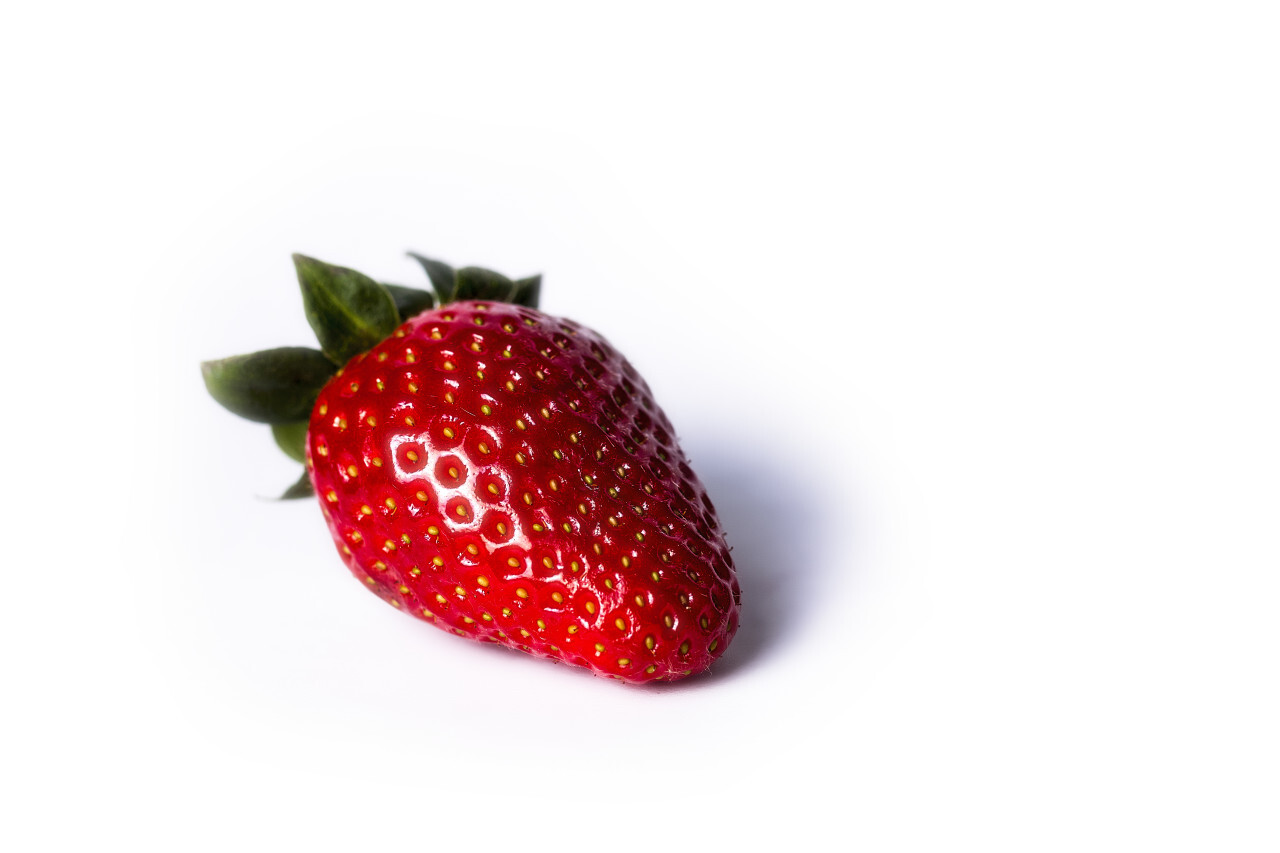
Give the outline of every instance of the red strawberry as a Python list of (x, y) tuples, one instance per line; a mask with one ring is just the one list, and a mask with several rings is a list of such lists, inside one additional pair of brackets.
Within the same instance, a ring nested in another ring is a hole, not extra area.
[[(458, 635), (501, 644), (634, 682), (677, 679), (705, 670), (725, 649), (737, 629), (740, 588), (712, 503), (677, 445), (669, 422), (632, 366), (600, 334), (535, 309), (539, 278), (515, 282), (482, 269), (457, 270), (422, 258), (443, 305), (430, 309), (430, 293), (380, 285), (354, 272), (296, 256), (308, 314), (325, 350), (274, 350), (205, 365), (206, 382), (214, 396), (238, 414), (271, 422), (281, 446), (302, 457), (303, 434), (308, 475), (340, 553), (353, 574), (390, 604)], [(325, 364), (346, 363), (330, 377)], [(291, 493), (307, 492), (304, 480)]]

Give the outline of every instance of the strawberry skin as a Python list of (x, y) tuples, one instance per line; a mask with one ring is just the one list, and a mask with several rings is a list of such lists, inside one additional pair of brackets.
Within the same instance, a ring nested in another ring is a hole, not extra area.
[(377, 345), (351, 359), (319, 392), (306, 432), (306, 465), (332, 536), (347, 566), (367, 587), (394, 606), (455, 634), (566, 662), (630, 682), (677, 679), (705, 670), (727, 647), (738, 626), (740, 593), (733, 564), (712, 504), (675, 441), (672, 426), (633, 367), (600, 334), (526, 306), (467, 299), (417, 314)]

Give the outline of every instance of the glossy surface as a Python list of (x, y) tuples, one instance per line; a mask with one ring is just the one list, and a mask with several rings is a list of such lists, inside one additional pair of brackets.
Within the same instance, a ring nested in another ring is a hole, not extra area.
[(352, 360), (322, 391), (312, 415), (307, 448), (312, 481), (339, 550), (354, 575), (392, 605), (462, 636), (498, 643), (633, 681), (679, 678), (704, 670), (726, 649), (738, 625), (739, 588), (727, 546), (710, 500), (676, 444), (671, 426), (636, 371), (600, 336), (574, 323), (514, 305), (464, 301), (414, 317), (372, 350)]

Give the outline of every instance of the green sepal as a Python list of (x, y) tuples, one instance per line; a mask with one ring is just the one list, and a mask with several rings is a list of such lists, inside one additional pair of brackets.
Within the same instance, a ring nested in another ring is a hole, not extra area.
[(306, 455), (305, 451), (307, 432), (309, 424), (305, 421), (271, 424), (271, 430), (274, 438), (279, 448), (292, 459), (300, 463), (305, 463)]
[(315, 493), (308, 474), (305, 470), (299, 480), (292, 485), (281, 494), (280, 500), (288, 500), (304, 498), (313, 496)]
[(542, 275), (539, 274), (514, 281), (514, 289), (509, 301), (514, 304), (536, 309), (539, 301)]
[(409, 251), (409, 256), (415, 259), (423, 266), (437, 295), (437, 304), (442, 305), (455, 300), (456, 276), (454, 269), (448, 264), (421, 256)]
[(396, 306), (401, 322), (435, 307), (436, 299), (434, 293), (422, 289), (384, 283), (382, 286), (391, 294)]
[(381, 284), (354, 270), (329, 264), (295, 253), (293, 257), (302, 293), (305, 313), (325, 355), (337, 365), (343, 365), (353, 357), (370, 349), (391, 334), (401, 321), (392, 294)]
[(202, 363), (201, 368), (206, 387), (215, 400), (235, 414), (253, 421), (275, 424), (294, 422), (308, 419), (319, 391), (337, 371), (335, 365), (319, 350), (301, 347), (284, 347)]
[(453, 301), (474, 300), (489, 300), (503, 302), (510, 302), (515, 288), (515, 282), (505, 276), (493, 271), (477, 267), (466, 267), (456, 271), (456, 285)]

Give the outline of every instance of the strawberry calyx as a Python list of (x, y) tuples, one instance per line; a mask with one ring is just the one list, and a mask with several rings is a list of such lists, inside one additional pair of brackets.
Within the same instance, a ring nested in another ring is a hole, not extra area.
[[(305, 314), (321, 348), (281, 347), (201, 363), (202, 374), (207, 390), (216, 401), (232, 413), (252, 421), (269, 424), (276, 443), (290, 458), (303, 464), (308, 421), (320, 390), (353, 358), (375, 347), (408, 318), (443, 305), (466, 300), (505, 302), (536, 309), (540, 293), (541, 275), (515, 280), (478, 266), (455, 269), (450, 265), (409, 252), (425, 269), (433, 290), (381, 283), (359, 272), (298, 254), (293, 255)], [(281, 499), (301, 498), (314, 494), (305, 470), (300, 479), (281, 494)]]

